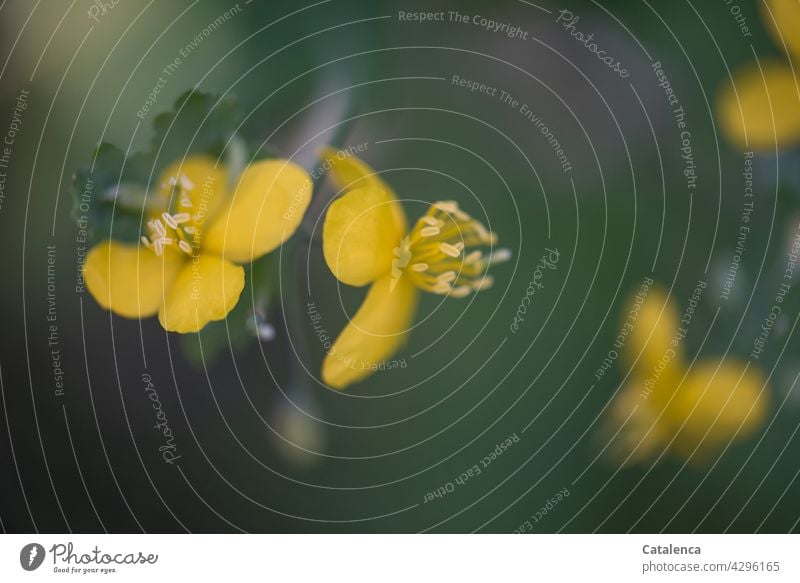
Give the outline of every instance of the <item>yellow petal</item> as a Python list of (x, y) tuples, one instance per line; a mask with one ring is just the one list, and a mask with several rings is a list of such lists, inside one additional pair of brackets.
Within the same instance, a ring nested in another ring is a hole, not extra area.
[(394, 193), (389, 185), (383, 181), (379, 174), (371, 167), (358, 157), (350, 155), (332, 148), (324, 148), (322, 152), (323, 164), (329, 171), (337, 186), (343, 190), (349, 190), (357, 187), (364, 186), (368, 183), (378, 186), (394, 196)]
[(734, 75), (734, 84), (725, 86), (718, 99), (717, 113), (720, 124), (727, 136), (740, 147), (758, 150), (773, 150), (777, 147), (784, 148), (797, 144), (800, 139), (800, 84), (796, 82), (788, 63), (775, 61), (762, 61), (763, 76), (757, 64), (750, 64)]
[[(158, 191), (162, 200), (156, 215), (159, 217), (162, 209), (170, 199), (175, 213), (188, 213), (192, 219), (183, 226), (191, 226), (199, 229), (216, 213), (224, 199), (226, 189), (227, 173), (225, 168), (216, 164), (216, 159), (206, 156), (190, 156), (183, 160), (176, 161), (163, 171), (158, 182)], [(185, 196), (191, 206), (181, 204)]]
[[(324, 148), (323, 153), (323, 159), (325, 167), (329, 168), (332, 177), (340, 190), (347, 191), (366, 186), (373, 187), (384, 191), (389, 199), (396, 201), (397, 197), (390, 185), (382, 179), (378, 173), (359, 158), (331, 148)], [(402, 207), (398, 202), (390, 206), (393, 214), (393, 219), (396, 223), (396, 230), (404, 233), (408, 230), (407, 219)]]
[(159, 321), (166, 330), (181, 333), (190, 333), (197, 332), (210, 322), (223, 319), (235, 306), (244, 287), (244, 269), (217, 255), (207, 253), (203, 253), (185, 261), (167, 295), (166, 301), (158, 311)]
[(86, 286), (91, 294), (102, 307), (126, 318), (147, 318), (156, 314), (165, 297), (165, 292), (186, 260), (176, 253), (168, 252), (161, 257), (156, 256), (153, 252), (137, 245), (124, 244), (108, 240), (93, 247), (87, 255), (83, 270)]
[(681, 344), (676, 338), (680, 321), (680, 315), (676, 303), (661, 286), (655, 284), (650, 287), (643, 300), (633, 295), (623, 316), (623, 327), (629, 331), (622, 354), (626, 366), (634, 368), (643, 379), (655, 379), (682, 367), (683, 362)]
[(645, 397), (642, 391), (642, 381), (638, 379), (622, 388), (611, 405), (602, 427), (602, 432), (605, 439), (609, 440), (609, 453), (617, 462), (627, 466), (651, 459), (659, 454), (667, 446), (669, 433), (666, 424), (662, 422), (664, 408), (653, 400)]
[(731, 441), (750, 437), (766, 420), (768, 405), (764, 380), (759, 370), (752, 365), (748, 368), (741, 362), (730, 360), (715, 361), (707, 360), (700, 363), (691, 370), (670, 407), (670, 413), (676, 428), (685, 422), (684, 428), (679, 431), (674, 445), (677, 451), (685, 457), (693, 454), (702, 460), (712, 453), (722, 449)]
[(391, 271), (394, 254), (406, 233), (395, 219), (394, 207), (398, 204), (387, 192), (374, 186), (361, 187), (351, 191), (333, 202), (328, 209), (323, 228), (323, 251), (327, 264), (335, 276), (344, 283), (354, 286), (364, 286)]
[(243, 172), (233, 196), (228, 204), (218, 215), (203, 234), (202, 246), (205, 250), (222, 255), (231, 261), (248, 263), (278, 247), (295, 232), (301, 222), (310, 201), (312, 192), (312, 181), (307, 172), (299, 166), (287, 160), (265, 160), (250, 165)]
[(380, 364), (391, 357), (406, 341), (416, 310), (418, 295), (416, 288), (404, 278), (399, 280), (393, 291), (390, 291), (391, 277), (387, 275), (375, 282), (369, 291), (364, 302), (356, 314), (335, 341), (324, 361), (322, 371), (322, 378), (331, 388), (342, 389), (361, 380), (375, 371)]
[(762, 18), (776, 43), (783, 50), (785, 45), (791, 55), (800, 62), (800, 2), (796, 0), (766, 0), (766, 2), (759, 2), (762, 12)]

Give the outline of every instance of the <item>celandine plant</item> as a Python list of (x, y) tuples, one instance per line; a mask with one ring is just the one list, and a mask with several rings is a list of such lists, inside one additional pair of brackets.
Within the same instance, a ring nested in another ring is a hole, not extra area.
[(800, 4), (795, 0), (766, 0), (758, 3), (763, 21), (778, 47), (786, 51), (788, 59), (767, 59), (749, 63), (734, 75), (732, 84), (727, 84), (720, 93), (717, 106), (717, 116), (728, 137), (740, 147), (760, 150), (773, 151), (776, 147), (782, 149), (800, 144), (800, 97), (796, 76), (796, 68), (800, 61)]
[[(334, 179), (345, 194), (331, 204), (325, 218), (323, 230), (323, 251), (328, 266), (339, 281), (352, 286), (371, 286), (361, 307), (333, 344), (323, 363), (322, 378), (329, 386), (340, 390), (370, 375), (405, 343), (415, 316), (420, 291), (460, 298), (490, 287), (493, 281), (487, 270), (492, 264), (509, 259), (511, 253), (507, 249), (492, 250), (497, 243), (497, 235), (463, 211), (453, 201), (435, 202), (410, 230), (405, 212), (392, 189), (376, 172), (356, 157), (338, 157), (334, 151), (325, 151), (325, 158)], [(489, 247), (487, 255), (480, 247)]]
[(312, 188), (311, 179), (302, 168), (286, 160), (262, 160), (245, 168), (233, 193), (226, 193), (227, 171), (209, 157), (195, 156), (174, 163), (162, 174), (147, 202), (147, 234), (141, 236), (138, 246), (105, 239), (88, 253), (84, 269), (87, 288), (100, 305), (124, 317), (145, 318), (158, 314), (159, 321), (166, 330), (181, 333), (199, 332), (209, 322), (222, 319), (234, 308), (244, 287), (244, 270), (240, 264), (251, 262), (276, 248), (295, 232), (310, 201)]
[[(226, 107), (213, 97), (190, 92), (176, 103), (176, 111), (155, 118), (157, 134), (151, 151), (128, 158), (111, 145), (99, 147), (92, 170), (77, 173), (74, 189), (77, 201), (86, 191), (101, 190), (103, 203), (90, 223), (106, 229), (88, 253), (82, 271), (89, 292), (101, 306), (124, 318), (141, 319), (156, 316), (165, 330), (184, 334), (197, 333), (213, 322), (230, 318), (245, 288), (245, 266), (277, 248), (296, 232), (308, 207), (313, 192), (312, 176), (288, 159), (251, 160), (232, 129), (238, 127)], [(510, 259), (510, 251), (496, 248), (498, 236), (451, 201), (436, 201), (412, 227), (391, 187), (360, 159), (324, 150), (324, 164), (344, 194), (328, 207), (323, 226), (323, 254), (336, 279), (350, 286), (371, 285), (363, 304), (329, 349), (322, 367), (322, 378), (330, 387), (341, 390), (377, 371), (406, 341), (417, 310), (419, 291), (460, 298), (491, 287), (490, 265)], [(274, 274), (253, 269), (255, 286), (274, 288)], [(173, 151), (177, 152), (158, 174), (156, 158)], [(253, 329), (237, 321), (230, 342)], [(171, 136), (177, 141), (175, 149), (165, 145)], [(193, 123), (205, 128), (200, 136)], [(191, 143), (188, 153), (181, 145)]]
[(683, 347), (685, 333), (681, 328), (681, 317), (675, 301), (658, 285), (652, 287), (640, 308), (637, 320), (631, 328), (621, 354), (626, 379), (610, 406), (605, 428), (612, 444), (610, 450), (623, 465), (641, 462), (669, 453), (697, 464), (705, 463), (731, 443), (751, 437), (762, 425), (767, 417), (769, 404), (767, 383), (758, 367), (730, 357), (694, 359), (690, 364)]
[[(96, 244), (88, 251), (82, 269), (87, 289), (102, 307), (122, 317), (140, 319), (156, 316), (166, 330), (185, 334), (199, 332), (209, 323), (223, 319), (236, 307), (245, 285), (244, 264), (250, 264), (280, 246), (296, 231), (310, 202), (314, 183), (304, 169), (285, 159), (252, 160), (243, 141), (235, 133), (238, 122), (231, 103), (191, 91), (177, 100), (175, 111), (159, 115), (154, 122), (156, 133), (151, 149), (126, 158), (115, 146), (101, 144), (90, 169), (77, 172), (73, 189), (77, 200), (81, 193), (99, 190), (100, 196), (92, 217), (79, 216), (79, 227), (90, 223)], [(172, 160), (160, 173), (156, 173), (160, 159), (171, 156)]]

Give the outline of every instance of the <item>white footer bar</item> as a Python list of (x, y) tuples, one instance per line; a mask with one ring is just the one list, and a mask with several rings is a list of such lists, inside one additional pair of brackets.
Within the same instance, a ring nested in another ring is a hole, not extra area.
[(177, 581), (210, 580), (223, 577), (225, 582), (251, 581), (320, 581), (329, 583), (454, 581), (458, 583), (497, 581), (581, 581), (622, 583), (632, 581), (800, 582), (800, 538), (785, 535), (300, 535), (0, 535), (0, 581)]

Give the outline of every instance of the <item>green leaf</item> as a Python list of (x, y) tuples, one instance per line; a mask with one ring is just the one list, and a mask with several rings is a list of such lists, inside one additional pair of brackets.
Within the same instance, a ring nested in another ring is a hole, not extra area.
[[(144, 190), (142, 178), (142, 169), (146, 164), (141, 154), (135, 155), (127, 160), (123, 152), (112, 144), (101, 143), (95, 151), (92, 165), (78, 170), (73, 177), (71, 192), (73, 217), (85, 226), (90, 244), (109, 238), (130, 242), (138, 240), (142, 207), (144, 200)], [(137, 197), (141, 199), (141, 203), (137, 205), (135, 201)]]
[(151, 150), (165, 166), (192, 153), (205, 153), (216, 157), (222, 155), (231, 139), (235, 134), (241, 120), (235, 100), (230, 97), (220, 98), (215, 95), (190, 90), (178, 97), (172, 111), (162, 113), (156, 116), (153, 123), (155, 134), (151, 143)]
[(87, 243), (91, 245), (108, 238), (129, 242), (139, 241), (143, 216), (149, 215), (148, 203), (154, 200), (147, 192), (163, 169), (175, 161), (194, 154), (224, 156), (227, 162), (234, 158), (238, 165), (237, 175), (249, 155), (247, 143), (235, 137), (240, 119), (235, 101), (231, 98), (220, 99), (216, 96), (191, 90), (183, 94), (176, 100), (173, 110), (155, 116), (153, 123), (155, 133), (148, 150), (135, 153), (126, 157), (124, 152), (112, 144), (102, 142), (95, 151), (90, 165), (80, 169), (75, 173), (70, 191), (73, 202), (73, 216), (80, 226), (87, 230)]

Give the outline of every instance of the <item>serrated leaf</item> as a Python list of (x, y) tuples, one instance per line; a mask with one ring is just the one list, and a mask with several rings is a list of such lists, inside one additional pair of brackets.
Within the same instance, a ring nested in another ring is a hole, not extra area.
[[(225, 149), (238, 128), (239, 118), (234, 100), (230, 98), (220, 99), (216, 96), (191, 90), (183, 94), (176, 100), (173, 110), (157, 115), (153, 121), (155, 133), (148, 150), (135, 153), (126, 157), (124, 152), (112, 144), (102, 142), (95, 151), (91, 165), (78, 170), (74, 176), (70, 192), (73, 200), (73, 217), (87, 228), (88, 243), (92, 245), (103, 239), (112, 238), (129, 242), (136, 242), (141, 234), (142, 215), (147, 213), (146, 205), (152, 198), (147, 195), (148, 188), (166, 166), (191, 154), (207, 154), (212, 156), (229, 155)], [(247, 159), (247, 152), (236, 152), (237, 159)], [(246, 143), (237, 141), (237, 148)]]
[[(85, 223), (90, 244), (112, 237), (119, 240), (131, 242), (139, 239), (141, 205), (136, 206), (131, 203), (131, 188), (135, 185), (144, 184), (141, 173), (143, 160), (141, 155), (135, 155), (126, 160), (124, 153), (118, 148), (108, 143), (103, 143), (95, 150), (92, 165), (78, 170), (73, 177), (71, 192), (73, 203), (73, 217)], [(120, 184), (126, 185), (124, 204), (119, 204)]]
[(240, 122), (238, 107), (234, 99), (230, 97), (220, 98), (214, 95), (190, 90), (178, 97), (172, 111), (162, 113), (156, 116), (153, 123), (155, 134), (151, 143), (151, 149), (163, 167), (192, 153), (205, 153), (216, 157), (222, 154), (230, 140), (235, 134)]

